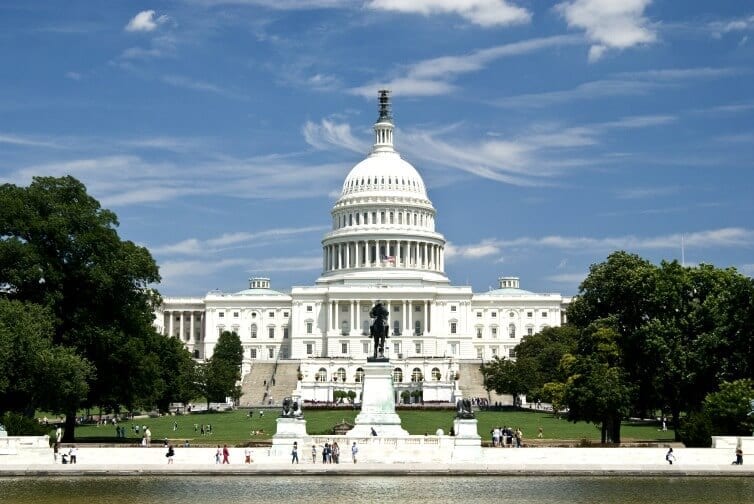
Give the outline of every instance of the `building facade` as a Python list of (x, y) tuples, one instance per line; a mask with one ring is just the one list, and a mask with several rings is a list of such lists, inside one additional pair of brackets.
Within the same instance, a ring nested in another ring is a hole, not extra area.
[(517, 277), (499, 277), (498, 289), (476, 294), (467, 286), (452, 286), (445, 272), (445, 238), (435, 228), (436, 214), (421, 176), (413, 166), (401, 158), (393, 143), (394, 128), (387, 91), (380, 91), (379, 116), (374, 126), (375, 140), (370, 154), (350, 171), (331, 213), (332, 228), (322, 239), (322, 273), (314, 285), (294, 287), (288, 292), (273, 291), (268, 278), (251, 278), (248, 289), (233, 293), (212, 291), (202, 298), (166, 298), (156, 313), (155, 325), (161, 333), (181, 339), (197, 360), (209, 359), (222, 330), (236, 331), (244, 346), (243, 376), (248, 376), (263, 363), (297, 364), (297, 395), (312, 401), (330, 401), (335, 390), (360, 390), (361, 366), (373, 352), (368, 312), (378, 299), (390, 310), (390, 335), (384, 351), (394, 365), (394, 380), (399, 397), (405, 391), (421, 390), (423, 401), (454, 401), (462, 395), (459, 379), (461, 368), (478, 371), (478, 363), (498, 357), (515, 357), (513, 350), (523, 337), (562, 323), (569, 299), (557, 294), (537, 294), (521, 289)]

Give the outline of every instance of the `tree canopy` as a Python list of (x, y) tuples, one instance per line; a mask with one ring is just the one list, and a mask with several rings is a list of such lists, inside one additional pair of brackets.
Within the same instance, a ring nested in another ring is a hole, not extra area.
[(154, 308), (160, 297), (150, 286), (160, 281), (157, 266), (147, 249), (119, 237), (117, 231), (118, 222), (114, 213), (101, 207), (98, 201), (88, 194), (84, 185), (73, 177), (35, 177), (27, 188), (10, 184), (0, 185), (0, 297), (23, 303), (27, 310), (43, 309), (49, 323), (44, 327), (29, 327), (28, 333), (47, 337), (53, 351), (46, 357), (53, 382), (59, 384), (55, 402), (47, 403), (53, 411), (66, 413), (65, 440), (72, 440), (76, 410), (81, 406), (103, 406), (114, 410), (154, 404), (165, 389), (161, 368), (165, 363), (159, 352), (177, 350), (160, 342), (152, 326)]

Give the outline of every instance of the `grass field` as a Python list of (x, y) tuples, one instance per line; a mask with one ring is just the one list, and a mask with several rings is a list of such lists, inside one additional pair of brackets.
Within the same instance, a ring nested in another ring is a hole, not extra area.
[[(249, 418), (247, 410), (218, 413), (142, 418), (121, 425), (126, 427), (127, 439), (116, 439), (114, 426), (81, 426), (76, 429), (76, 436), (79, 441), (91, 441), (121, 443), (139, 443), (141, 435), (137, 437), (132, 427), (137, 422), (150, 428), (153, 443), (167, 438), (174, 443), (182, 443), (187, 439), (191, 445), (235, 444), (269, 440), (275, 432), (278, 410), (265, 410), (264, 416), (260, 418), (259, 410), (254, 410), (253, 417)], [(519, 427), (524, 435), (524, 442), (536, 438), (538, 427), (542, 427), (544, 440), (582, 440), (599, 441), (600, 431), (593, 425), (582, 422), (574, 423), (558, 419), (547, 413), (532, 411), (507, 411), (503, 412), (480, 412), (476, 413), (479, 433), (485, 441), (490, 439), (489, 432), (495, 426)], [(398, 411), (403, 427), (411, 434), (434, 434), (439, 427), (447, 434), (451, 427), (455, 413), (451, 411)], [(334, 425), (343, 421), (353, 423), (357, 410), (311, 410), (305, 412), (308, 434), (329, 434)], [(624, 423), (622, 430), (623, 441), (672, 441), (674, 436), (672, 431), (661, 432), (655, 424), (636, 424)], [(212, 424), (212, 434), (201, 435), (199, 426)], [(178, 424), (174, 431), (174, 421)]]

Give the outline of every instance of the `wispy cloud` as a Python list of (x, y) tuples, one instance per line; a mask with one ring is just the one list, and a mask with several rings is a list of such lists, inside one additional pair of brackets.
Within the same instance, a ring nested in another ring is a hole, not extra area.
[(457, 246), (450, 242), (447, 243), (445, 247), (445, 257), (448, 261), (468, 259), (475, 259), (495, 255), (499, 255), (501, 251), (500, 245), (493, 240), (486, 240), (477, 244), (461, 246)]
[(268, 258), (257, 260), (252, 260), (249, 265), (247, 271), (251, 273), (258, 272), (296, 271), (310, 271), (322, 269), (322, 257), (318, 255), (319, 256), (281, 257)]
[(250, 6), (263, 7), (275, 10), (307, 10), (337, 8), (350, 8), (354, 6), (353, 0), (185, 0), (190, 3), (207, 6), (227, 6), (231, 5), (242, 6)]
[(726, 67), (718, 68), (701, 67), (697, 68), (645, 70), (647, 71), (616, 73), (608, 79), (604, 79), (582, 83), (571, 89), (517, 95), (498, 99), (492, 103), (503, 108), (537, 108), (580, 100), (595, 99), (620, 96), (645, 95), (657, 89), (683, 85), (689, 81), (696, 80), (722, 78), (742, 73), (742, 69)]
[(248, 100), (248, 96), (226, 88), (216, 84), (179, 75), (166, 75), (161, 77), (161, 81), (172, 86), (202, 92), (206, 92), (233, 99), (240, 100)]
[(545, 279), (551, 282), (558, 283), (573, 285), (578, 285), (588, 276), (588, 272), (578, 272), (574, 273), (565, 273), (548, 276)]
[(124, 29), (129, 32), (150, 32), (156, 30), (160, 25), (164, 24), (169, 20), (168, 16), (163, 14), (158, 16), (154, 10), (146, 10), (138, 13), (128, 22)]
[(313, 147), (322, 150), (330, 149), (333, 146), (355, 152), (360, 153), (365, 153), (368, 148), (368, 143), (353, 136), (350, 125), (346, 123), (337, 123), (332, 120), (326, 119), (322, 119), (318, 124), (307, 120), (302, 129), (302, 133), (306, 142)]
[(82, 76), (79, 72), (69, 71), (65, 73), (65, 77), (71, 80), (78, 81), (82, 80)]
[(51, 141), (43, 140), (35, 138), (5, 133), (0, 133), (0, 144), (4, 144), (22, 147), (33, 147), (56, 148), (62, 148), (61, 144)]
[(555, 8), (565, 19), (569, 27), (584, 29), (589, 40), (594, 43), (590, 48), (588, 58), (591, 63), (600, 59), (608, 49), (626, 49), (637, 45), (652, 43), (657, 39), (656, 33), (644, 15), (645, 10), (652, 0), (572, 0), (557, 4)]
[(190, 238), (176, 243), (150, 247), (152, 252), (159, 255), (212, 255), (222, 251), (242, 247), (268, 245), (273, 242), (291, 238), (303, 234), (320, 233), (330, 228), (324, 226), (308, 226), (310, 227), (270, 229), (256, 232), (244, 232), (226, 233), (218, 237), (207, 239)]
[(678, 187), (674, 186), (672, 187), (646, 187), (628, 188), (617, 191), (617, 197), (621, 199), (639, 199), (654, 198), (674, 194), (678, 192)]
[(732, 32), (739, 32), (743, 31), (754, 30), (754, 15), (747, 16), (721, 21), (712, 21), (708, 26), (714, 37), (720, 37), (724, 34)]
[(350, 93), (371, 98), (375, 96), (378, 89), (389, 88), (395, 95), (408, 96), (431, 96), (451, 93), (455, 88), (452, 82), (459, 75), (480, 71), (497, 59), (525, 54), (559, 46), (583, 43), (582, 37), (573, 36), (554, 36), (527, 40), (478, 50), (466, 55), (437, 57), (417, 62), (397, 71), (393, 78), (367, 84), (350, 89)]
[(471, 23), (485, 27), (500, 26), (528, 23), (531, 19), (531, 14), (527, 9), (514, 5), (509, 0), (457, 0), (453, 1), (443, 0), (371, 0), (366, 4), (369, 8), (380, 10), (427, 15), (438, 14), (457, 14)]

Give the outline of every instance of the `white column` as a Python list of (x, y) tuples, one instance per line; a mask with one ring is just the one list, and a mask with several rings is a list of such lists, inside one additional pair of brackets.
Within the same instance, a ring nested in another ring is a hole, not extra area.
[(202, 311), (201, 317), (200, 338), (202, 342), (203, 343), (205, 339), (206, 327), (205, 328), (206, 322), (206, 313)]
[(168, 333), (170, 337), (174, 337), (174, 314), (172, 310), (170, 310), (165, 313), (167, 313), (169, 318), (168, 323)]
[(425, 301), (424, 305), (424, 321), (423, 330), (424, 334), (428, 334), (429, 332), (428, 321), (429, 301)]
[(408, 301), (404, 301), (403, 304), (403, 323), (402, 334), (406, 334), (406, 333), (408, 326), (408, 305), (409, 307)]
[(193, 311), (190, 312), (190, 337), (189, 341), (193, 344), (195, 340), (195, 315)]
[(331, 301), (330, 312), (331, 314), (330, 329), (335, 331), (336, 325), (337, 306), (335, 301)]
[(348, 334), (352, 334), (355, 326), (355, 322), (356, 302), (352, 300), (350, 307), (350, 333)]
[(179, 326), (180, 336), (180, 340), (183, 341), (184, 339), (184, 313), (182, 310), (180, 314)]

